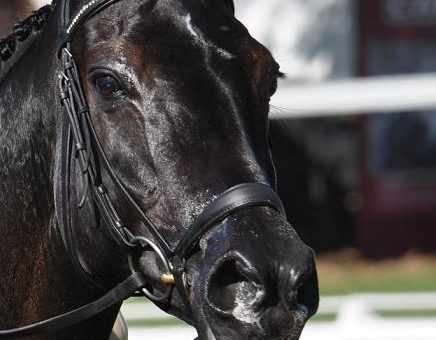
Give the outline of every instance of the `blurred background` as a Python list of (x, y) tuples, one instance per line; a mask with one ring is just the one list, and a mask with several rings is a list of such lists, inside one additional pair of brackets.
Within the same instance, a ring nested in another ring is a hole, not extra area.
[(321, 299), (320, 311), (303, 333), (303, 339), (400, 340), (436, 339), (436, 272), (434, 255), (436, 246), (436, 0), (236, 0), (237, 15), (255, 37), (271, 50), (287, 76), (282, 80), (271, 107), (271, 129), (274, 155), (278, 171), (279, 193), (285, 202), (289, 218), (302, 238), (317, 251)]
[[(252, 35), (271, 50), (286, 76), (280, 82), (279, 90), (271, 102), (271, 135), (279, 182), (278, 190), (285, 203), (289, 219), (301, 236), (317, 252), (321, 297), (320, 310), (303, 332), (302, 340), (348, 340), (419, 340), (436, 339), (436, 187), (436, 0), (235, 0), (237, 17), (248, 27)], [(196, 332), (148, 305), (133, 299), (122, 307), (131, 327), (131, 339), (167, 337), (171, 339), (192, 339)], [(12, 24), (13, 20), (27, 15), (28, 11), (46, 1), (0, 0), (0, 22)], [(0, 30), (0, 36), (11, 29), (5, 25)]]

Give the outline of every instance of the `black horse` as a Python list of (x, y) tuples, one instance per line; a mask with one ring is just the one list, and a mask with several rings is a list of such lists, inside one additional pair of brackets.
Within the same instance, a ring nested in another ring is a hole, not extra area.
[[(148, 279), (144, 287), (155, 295), (159, 307), (196, 327), (200, 339), (298, 339), (305, 322), (318, 308), (318, 292), (313, 253), (299, 238), (284, 216), (270, 188), (274, 186), (274, 171), (268, 147), (268, 121), (269, 99), (276, 89), (280, 69), (267, 50), (250, 36), (244, 26), (233, 17), (233, 4), (228, 0), (124, 0), (64, 1), (58, 0), (53, 5), (43, 8), (15, 27), (13, 33), (0, 43), (0, 324), (0, 330), (23, 326), (67, 312), (97, 299), (130, 275), (133, 267)], [(34, 339), (108, 339), (120, 306), (118, 302), (110, 308), (87, 320), (49, 334), (37, 335)], [(73, 157), (65, 162), (65, 127), (71, 133), (72, 123), (66, 119), (66, 107), (72, 97), (82, 99), (76, 113), (86, 118), (77, 124), (84, 132), (85, 147), (74, 138)], [(92, 8), (95, 2), (104, 4), (79, 24), (73, 38), (66, 38), (62, 17), (67, 6), (70, 19), (80, 10)], [(171, 265), (163, 284), (159, 279), (163, 266), (143, 237), (153, 241)], [(128, 229), (117, 225), (110, 229), (111, 214), (105, 210), (112, 202)], [(182, 255), (170, 251), (194, 235)], [(83, 87), (82, 97), (78, 86), (68, 87), (74, 75)], [(123, 240), (134, 249), (130, 254), (121, 244)], [(243, 198), (232, 206), (235, 195)], [(71, 59), (73, 54), (79, 71)]]

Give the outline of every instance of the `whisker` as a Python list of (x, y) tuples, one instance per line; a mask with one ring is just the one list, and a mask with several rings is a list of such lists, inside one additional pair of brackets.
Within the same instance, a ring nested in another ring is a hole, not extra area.
[(270, 115), (273, 114), (282, 114), (287, 113), (287, 114), (291, 113), (298, 114), (299, 112), (299, 110), (288, 107), (283, 107), (275, 105), (270, 105)]

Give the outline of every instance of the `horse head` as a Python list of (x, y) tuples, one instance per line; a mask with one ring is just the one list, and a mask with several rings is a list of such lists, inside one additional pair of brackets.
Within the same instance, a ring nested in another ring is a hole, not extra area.
[[(114, 170), (170, 246), (176, 248), (182, 236), (188, 233), (200, 214), (225, 191), (241, 183), (260, 183), (266, 186), (274, 186), (274, 172), (269, 153), (268, 140), (268, 122), (269, 100), (276, 89), (279, 67), (265, 47), (252, 38), (242, 24), (235, 19), (231, 5), (227, 1), (124, 0), (110, 6), (84, 23), (73, 40), (72, 50), (77, 60), (92, 120)], [(160, 307), (194, 325), (203, 339), (297, 339), (306, 320), (317, 308), (317, 284), (312, 251), (303, 243), (281, 213), (269, 207), (254, 206), (243, 208), (215, 223), (198, 241), (184, 261), (187, 296), (178, 289), (173, 289), (168, 299), (157, 302)], [(122, 215), (137, 234), (153, 238), (128, 203), (117, 192), (117, 188), (109, 185)], [(158, 280), (161, 269), (158, 257), (146, 251), (140, 260), (141, 270), (148, 275), (157, 294), (163, 294), (167, 287)], [(97, 240), (92, 203), (76, 215), (77, 224), (91, 226), (86, 243), (91, 245)], [(96, 272), (103, 270), (107, 276), (113, 270), (113, 266), (102, 267), (101, 259), (114, 252), (94, 252), (90, 266)]]
[[(154, 299), (159, 307), (195, 326), (201, 339), (298, 339), (305, 323), (318, 307), (318, 291), (313, 252), (300, 239), (285, 217), (280, 201), (274, 192), (275, 175), (269, 148), (268, 135), (269, 100), (276, 90), (279, 67), (268, 50), (250, 36), (245, 27), (234, 17), (232, 0), (96, 0), (90, 1), (73, 0), (58, 2), (58, 14), (63, 11), (69, 24), (61, 39), (64, 72), (60, 73), (61, 98), (68, 107), (68, 95), (83, 99), (73, 110), (82, 120), (76, 126), (84, 130), (83, 141), (76, 138), (73, 152), (83, 163), (68, 160), (65, 171), (64, 143), (59, 136), (55, 166), (55, 203), (59, 225), (71, 224), (70, 242), (74, 247), (72, 256), (91, 285), (107, 287), (119, 281), (133, 270), (142, 272), (149, 280), (144, 292)], [(111, 215), (127, 234), (115, 242), (106, 215)], [(61, 185), (67, 171), (71, 176), (67, 190), (71, 190), (68, 205), (70, 217), (62, 221), (65, 210), (65, 186)], [(141, 251), (127, 254), (120, 244), (125, 239), (141, 244)], [(73, 76), (80, 80), (81, 89), (65, 89)], [(96, 13), (89, 14), (96, 2), (102, 4)], [(95, 173), (89, 183), (89, 163)], [(103, 195), (107, 201), (96, 201), (94, 195)], [(61, 130), (62, 120), (58, 118), (57, 127)], [(73, 55), (78, 68), (69, 60)], [(97, 182), (106, 186), (93, 187)]]

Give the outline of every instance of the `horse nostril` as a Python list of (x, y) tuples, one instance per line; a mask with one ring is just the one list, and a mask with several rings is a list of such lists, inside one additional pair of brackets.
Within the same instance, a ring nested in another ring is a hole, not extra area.
[(296, 302), (295, 299), (295, 290), (290, 294), (291, 300), (292, 298), (291, 304), (296, 306), (299, 310), (303, 311), (307, 316), (308, 318), (314, 315), (318, 308), (319, 301), (318, 284), (317, 275), (315, 270), (311, 270), (310, 274), (304, 276), (300, 283), (296, 293)]
[(218, 265), (210, 277), (207, 283), (206, 300), (211, 307), (218, 311), (226, 313), (232, 313), (237, 307), (246, 306), (253, 306), (261, 302), (264, 295), (262, 286), (253, 269), (249, 268), (246, 264), (241, 262), (239, 259), (231, 258)]

